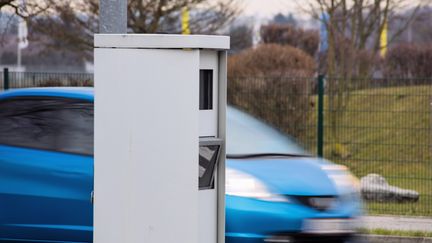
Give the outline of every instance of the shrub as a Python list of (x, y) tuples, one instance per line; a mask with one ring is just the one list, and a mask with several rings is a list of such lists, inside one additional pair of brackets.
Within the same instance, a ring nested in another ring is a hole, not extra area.
[(253, 46), (253, 28), (248, 25), (244, 24), (244, 25), (235, 26), (231, 27), (229, 32), (231, 40), (230, 51), (230, 53), (238, 53)]
[[(420, 78), (432, 78), (432, 71), (431, 67), (432, 59), (432, 44), (425, 45), (399, 44), (391, 48), (387, 54), (386, 58), (383, 61), (383, 73), (386, 78), (401, 78), (405, 79)], [(422, 80), (412, 80), (414, 83), (418, 82), (422, 82)]]
[(229, 58), (228, 69), (228, 78), (233, 77), (302, 77), (306, 76), (309, 77), (314, 74), (315, 63), (312, 57), (301, 50), (290, 46), (284, 46), (276, 44), (263, 44), (254, 49), (249, 49), (237, 55), (234, 55)]
[(351, 39), (337, 33), (333, 39), (335, 48), (331, 54), (329, 49), (318, 54), (320, 68), (319, 72), (328, 75), (326, 76), (347, 79), (364, 79), (371, 78), (376, 70), (376, 64), (379, 63), (379, 56), (373, 51), (369, 49), (357, 49)]
[(291, 25), (283, 24), (270, 24), (268, 25), (261, 26), (260, 33), (262, 42), (266, 44), (273, 43), (283, 45), (289, 45), (300, 49), (312, 56), (315, 54), (318, 49), (319, 43), (319, 35), (318, 31), (314, 30), (305, 30), (301, 28), (297, 28)]
[(228, 102), (233, 105), (237, 106), (266, 121), (283, 131), (293, 136), (298, 137), (303, 134), (308, 113), (310, 88), (312, 79), (302, 78), (303, 77), (312, 77), (315, 65), (313, 59), (309, 55), (298, 49), (293, 47), (274, 44), (266, 44), (258, 46), (256, 49), (250, 49), (239, 54), (229, 58), (228, 67)]

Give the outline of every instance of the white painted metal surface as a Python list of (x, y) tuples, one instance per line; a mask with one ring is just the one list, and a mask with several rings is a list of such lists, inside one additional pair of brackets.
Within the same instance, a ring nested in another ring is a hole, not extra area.
[[(200, 50), (200, 69), (213, 70), (213, 109), (209, 110), (199, 110), (199, 135), (202, 137), (218, 137), (218, 98), (219, 100), (218, 91), (219, 82), (218, 63), (218, 51)], [(215, 189), (199, 190), (199, 243), (217, 243), (217, 203), (218, 199), (217, 192), (218, 184), (216, 180)]]
[(96, 71), (95, 130), (95, 177), (94, 238), (96, 243), (142, 242), (151, 243), (174, 243), (181, 242), (196, 243), (198, 236), (198, 167), (198, 81), (197, 68), (199, 64), (199, 50), (141, 50), (119, 49), (96, 49), (95, 54)]
[(224, 243), (225, 241), (225, 176), (225, 170), (226, 166), (225, 161), (226, 149), (226, 119), (227, 97), (227, 52), (218, 52), (218, 71), (219, 75), (218, 98), (218, 137), (225, 141), (221, 148), (221, 154), (222, 159), (220, 160), (218, 165), (216, 179), (217, 177), (217, 194), (218, 198), (217, 203), (217, 243)]
[[(198, 145), (199, 137), (208, 136), (225, 139), (226, 83), (226, 54), (224, 50), (229, 48), (229, 38), (208, 36), (148, 35), (111, 35), (104, 34), (95, 36), (95, 192), (94, 219), (94, 243), (138, 242), (153, 243), (183, 242), (188, 243), (224, 243), (225, 212), (224, 193), (225, 149), (223, 145), (217, 171), (215, 189), (198, 191)], [(213, 110), (199, 111), (199, 69), (213, 69)]]
[(230, 41), (229, 37), (223, 36), (193, 35), (179, 35), (157, 34), (148, 34), (144, 35), (140, 34), (100, 34), (95, 36), (95, 47), (100, 48), (100, 47), (111, 48), (147, 48), (170, 49), (184, 49), (182, 48), (201, 49), (228, 50), (230, 46)]

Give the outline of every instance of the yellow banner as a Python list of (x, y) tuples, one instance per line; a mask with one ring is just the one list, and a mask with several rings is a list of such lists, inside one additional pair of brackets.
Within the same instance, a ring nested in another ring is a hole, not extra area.
[(191, 34), (189, 26), (190, 18), (189, 11), (187, 7), (184, 7), (182, 10), (182, 34), (187, 35)]
[(387, 20), (385, 20), (383, 28), (381, 32), (380, 39), (380, 53), (381, 57), (385, 57), (387, 52), (388, 42), (388, 24)]

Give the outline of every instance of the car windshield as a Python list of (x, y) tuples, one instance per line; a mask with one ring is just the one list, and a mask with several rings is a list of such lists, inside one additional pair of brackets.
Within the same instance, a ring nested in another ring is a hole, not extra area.
[(262, 121), (257, 119), (252, 116), (233, 107), (228, 107), (227, 114), (227, 156), (241, 156), (266, 154), (297, 155), (308, 155), (308, 153), (295, 142), (294, 139), (280, 132), (276, 129)]

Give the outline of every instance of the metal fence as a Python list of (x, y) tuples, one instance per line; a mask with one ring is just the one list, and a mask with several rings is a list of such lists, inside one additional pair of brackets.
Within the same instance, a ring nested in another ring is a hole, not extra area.
[[(346, 165), (360, 178), (372, 173), (378, 174), (384, 177), (390, 185), (405, 189), (413, 190), (419, 194), (418, 200), (414, 192), (396, 190), (405, 197), (385, 198), (374, 198), (368, 204), (369, 213), (392, 214), (400, 214), (432, 216), (432, 79), (416, 79), (354, 79), (350, 80), (336, 79), (329, 79), (326, 91), (324, 110), (325, 124), (324, 151), (325, 157)], [(339, 93), (336, 86), (332, 88), (330, 83), (336, 84), (347, 81), (347, 88)], [(370, 189), (370, 183), (364, 183), (363, 189)], [(330, 96), (334, 96), (331, 102)]]
[(93, 73), (57, 73), (35, 72), (11, 72), (7, 69), (3, 69), (0, 76), (0, 89), (18, 88), (31, 87), (42, 87), (65, 86), (93, 86)]
[[(304, 77), (300, 78), (274, 77), (229, 77), (228, 100), (230, 104), (239, 107), (268, 122), (282, 131), (294, 137), (314, 154), (322, 154), (325, 158), (346, 166), (358, 177), (362, 178), (370, 174), (377, 174), (386, 179), (389, 185), (418, 192), (418, 200), (406, 191), (397, 191), (408, 195), (404, 199), (397, 197), (369, 198), (365, 201), (370, 214), (384, 214), (432, 216), (432, 79), (355, 79)], [(46, 86), (93, 86), (93, 74), (33, 73), (2, 73), (0, 85), (3, 89), (6, 75), (11, 88)], [(362, 188), (367, 190), (370, 184), (366, 183)]]
[[(271, 123), (277, 128), (294, 136), (311, 151), (337, 163), (345, 165), (359, 178), (367, 177), (361, 181), (368, 212), (372, 214), (387, 214), (432, 216), (432, 79), (353, 79), (331, 78), (259, 78), (237, 77), (230, 79), (228, 95), (229, 103), (238, 106)], [(371, 194), (379, 188), (397, 192), (399, 196), (392, 194)], [(377, 187), (375, 182), (383, 183), (382, 178), (390, 185), (399, 188), (389, 187), (384, 185)]]

